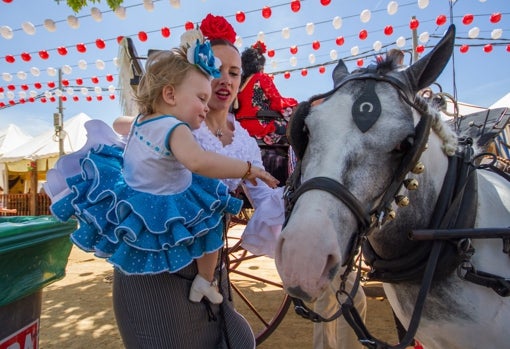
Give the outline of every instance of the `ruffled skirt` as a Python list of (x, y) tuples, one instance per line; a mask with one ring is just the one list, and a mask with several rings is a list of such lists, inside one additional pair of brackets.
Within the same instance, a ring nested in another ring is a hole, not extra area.
[(167, 195), (157, 195), (135, 190), (126, 183), (122, 174), (123, 156), (123, 148), (118, 146), (100, 145), (91, 149), (80, 160), (81, 173), (66, 178), (68, 194), (55, 200), (50, 208), (54, 216), (63, 221), (75, 216), (79, 222), (79, 228), (71, 234), (71, 239), (78, 247), (99, 257), (103, 257), (126, 274), (154, 274), (164, 272), (175, 272), (185, 267), (204, 254), (216, 251), (223, 246), (223, 217), (225, 213), (238, 214), (243, 203), (230, 195), (226, 186), (221, 181), (193, 174), (191, 185), (182, 193)]

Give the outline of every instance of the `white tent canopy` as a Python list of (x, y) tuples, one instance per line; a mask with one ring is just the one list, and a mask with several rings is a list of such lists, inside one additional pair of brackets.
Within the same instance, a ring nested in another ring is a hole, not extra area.
[(493, 104), (489, 107), (491, 108), (495, 108), (502, 107), (510, 108), (510, 92), (508, 93)]
[[(0, 130), (0, 156), (21, 145), (29, 141), (33, 137), (26, 134), (17, 126), (13, 124), (9, 124), (7, 128)], [(6, 167), (4, 163), (0, 163), (0, 186), (3, 190), (7, 190), (7, 180), (8, 182)]]

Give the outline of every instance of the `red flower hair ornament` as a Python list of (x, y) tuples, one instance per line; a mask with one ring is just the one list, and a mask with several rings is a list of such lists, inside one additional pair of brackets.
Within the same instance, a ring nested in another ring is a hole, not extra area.
[(264, 42), (260, 41), (257, 41), (256, 43), (251, 46), (251, 47), (255, 49), (261, 54), (265, 54), (267, 49), (267, 48)]
[(219, 39), (224, 39), (234, 44), (236, 39), (236, 33), (234, 29), (230, 23), (222, 16), (216, 16), (209, 14), (201, 21), (200, 29), (206, 39), (210, 40)]

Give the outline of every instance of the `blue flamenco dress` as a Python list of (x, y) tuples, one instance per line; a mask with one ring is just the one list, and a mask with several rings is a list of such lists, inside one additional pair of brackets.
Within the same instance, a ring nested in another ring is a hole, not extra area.
[(45, 189), (52, 199), (51, 212), (55, 216), (64, 222), (74, 216), (79, 220), (79, 228), (71, 234), (72, 242), (85, 251), (94, 252), (96, 256), (105, 258), (124, 273), (141, 275), (168, 272), (173, 273), (182, 269), (204, 254), (219, 250), (223, 245), (223, 217), (225, 213), (237, 214), (243, 202), (229, 195), (227, 186), (218, 180), (193, 174), (176, 159), (169, 148), (169, 140), (174, 129), (183, 123), (172, 116), (166, 115), (140, 122), (138, 117), (134, 123), (126, 145), (103, 121), (95, 120), (87, 122), (87, 144), (77, 152), (62, 157), (48, 174)]

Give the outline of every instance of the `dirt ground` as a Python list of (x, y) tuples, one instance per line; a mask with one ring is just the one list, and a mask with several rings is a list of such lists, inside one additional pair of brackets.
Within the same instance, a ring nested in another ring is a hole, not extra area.
[[(92, 348), (119, 349), (123, 348), (122, 342), (119, 335), (112, 310), (111, 295), (111, 265), (104, 261), (73, 247), (69, 259), (64, 278), (44, 288), (40, 321), (40, 338), (39, 343), (41, 349), (59, 349), (63, 348), (78, 349)], [(291, 307), (278, 327), (258, 348), (263, 349), (277, 348), (286, 349), (312, 348), (312, 323), (296, 315)], [(373, 335), (395, 345), (396, 341), (395, 328), (389, 305), (386, 300), (374, 299), (369, 298), (367, 327)], [(260, 298), (271, 310), (276, 309), (281, 299), (269, 293), (251, 292), (248, 297)], [(255, 271), (262, 267), (264, 275), (271, 273), (277, 278), (277, 274), (271, 259), (267, 258), (265, 262), (253, 262), (249, 268)], [(239, 311), (244, 315), (244, 308)], [(247, 286), (241, 283), (240, 287)]]

